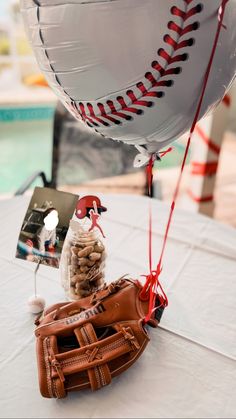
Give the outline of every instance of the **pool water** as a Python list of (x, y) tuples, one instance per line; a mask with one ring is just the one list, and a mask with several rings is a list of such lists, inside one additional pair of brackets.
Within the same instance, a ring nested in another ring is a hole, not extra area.
[[(16, 191), (26, 180), (30, 176), (36, 171), (44, 171), (48, 179), (50, 179), (51, 171), (51, 167), (53, 132), (53, 123), (54, 107), (39, 108), (10, 108), (0, 109), (0, 195), (10, 194), (14, 194)], [(160, 170), (166, 168), (180, 165), (183, 157), (184, 147), (182, 143), (176, 142), (173, 146), (173, 151), (165, 156), (165, 157), (157, 166)], [(41, 185), (41, 180), (39, 179), (32, 186)]]
[[(160, 170), (173, 167), (180, 166), (182, 162), (184, 156), (185, 148), (185, 144), (181, 141), (176, 141), (172, 144), (167, 146), (167, 150), (170, 146), (172, 148), (171, 152), (167, 153), (161, 160), (161, 161), (156, 162), (155, 167), (156, 168)], [(189, 157), (188, 155), (187, 162), (189, 161)]]
[[(23, 184), (26, 179), (36, 171), (41, 170), (45, 172), (50, 180), (51, 166), (52, 144), (52, 119), (40, 120), (17, 120), (10, 122), (0, 121), (0, 194), (9, 194), (13, 193)], [(35, 184), (40, 185), (40, 179)]]

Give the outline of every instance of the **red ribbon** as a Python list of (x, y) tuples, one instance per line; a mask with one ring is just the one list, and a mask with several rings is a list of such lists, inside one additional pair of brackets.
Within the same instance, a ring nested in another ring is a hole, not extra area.
[(201, 197), (195, 196), (191, 190), (189, 189), (188, 188), (187, 192), (191, 199), (195, 202), (199, 204), (204, 203), (209, 203), (213, 201), (214, 199), (214, 195), (208, 195)]
[(217, 173), (218, 165), (218, 161), (214, 161), (216, 162), (205, 162), (207, 163), (193, 162), (191, 164), (191, 173), (192, 175), (196, 175), (203, 176), (203, 177), (215, 175)]
[(221, 150), (220, 146), (214, 143), (212, 139), (208, 137), (199, 125), (197, 125), (196, 128), (197, 133), (198, 133), (201, 138), (206, 144), (211, 151), (216, 154), (219, 155)]
[(148, 165), (146, 167), (146, 174), (148, 189), (148, 193), (150, 197), (151, 195), (151, 191), (153, 180), (153, 169), (154, 163), (156, 159), (156, 156), (154, 155), (153, 154), (149, 161)]
[[(146, 281), (141, 294), (141, 299), (149, 299), (149, 310), (145, 320), (145, 324), (149, 321), (157, 307), (155, 306), (156, 297), (157, 293), (160, 298), (162, 306), (166, 307), (168, 304), (168, 300), (159, 280), (159, 277), (162, 270), (162, 263), (166, 247), (170, 227), (175, 207), (176, 200), (178, 196), (181, 182), (185, 165), (191, 142), (192, 136), (199, 118), (200, 113), (209, 77), (218, 43), (220, 33), (222, 29), (226, 5), (229, 0), (222, 0), (221, 6), (218, 13), (218, 25), (209, 61), (204, 78), (202, 89), (195, 115), (191, 128), (184, 155), (180, 171), (175, 189), (164, 236), (160, 257), (156, 270), (153, 271), (151, 266), (152, 260), (152, 250), (151, 246), (152, 242), (152, 219), (149, 220), (149, 252), (150, 274), (146, 276)], [(149, 191), (151, 191), (153, 176), (153, 170), (154, 160), (151, 156), (147, 169), (147, 179), (149, 187)], [(158, 289), (162, 293), (159, 295)]]
[(171, 147), (167, 148), (169, 149), (159, 152), (160, 157), (163, 157), (167, 154), (173, 150), (173, 148)]
[(231, 96), (230, 98), (229, 94), (226, 94), (223, 99), (223, 103), (228, 107), (232, 106), (231, 105)]

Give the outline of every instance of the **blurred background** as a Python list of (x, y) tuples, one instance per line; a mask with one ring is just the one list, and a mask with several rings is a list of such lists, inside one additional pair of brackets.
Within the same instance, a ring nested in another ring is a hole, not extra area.
[[(126, 146), (109, 140), (105, 140), (97, 134), (93, 134), (79, 122), (74, 120), (57, 100), (40, 71), (27, 41), (20, 13), (19, 0), (0, 0), (0, 199), (6, 199), (16, 194), (31, 193), (34, 186), (44, 184), (63, 190), (78, 193), (90, 191), (96, 191), (118, 193), (147, 194), (147, 187), (144, 169), (134, 169), (132, 163), (137, 151), (131, 146)], [(235, 118), (236, 106), (235, 95), (236, 89), (234, 85), (214, 116), (210, 115), (200, 123), (194, 139), (178, 205), (186, 210), (197, 211), (217, 219), (222, 222), (236, 226), (236, 122)], [(170, 202), (184, 150), (186, 138), (182, 138), (174, 143), (172, 152), (167, 154), (155, 168), (153, 196)]]

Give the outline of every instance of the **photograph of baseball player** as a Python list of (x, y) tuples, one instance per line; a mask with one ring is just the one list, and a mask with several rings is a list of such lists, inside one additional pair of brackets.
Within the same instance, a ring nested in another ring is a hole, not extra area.
[(61, 192), (53, 189), (36, 187), (25, 215), (22, 225), (17, 245), (16, 256), (18, 258), (37, 263), (39, 262), (46, 265), (58, 268), (63, 244), (69, 227), (69, 223), (73, 215), (78, 200), (78, 196), (70, 193)]

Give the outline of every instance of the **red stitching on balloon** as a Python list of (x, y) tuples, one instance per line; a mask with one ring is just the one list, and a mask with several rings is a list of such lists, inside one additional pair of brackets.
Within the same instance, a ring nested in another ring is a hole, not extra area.
[(119, 117), (123, 119), (130, 120), (132, 119), (132, 116), (126, 114), (121, 112), (116, 111), (116, 109), (113, 101), (112, 100), (108, 100), (107, 102), (107, 106), (108, 105), (110, 109), (112, 114)]
[[(163, 79), (163, 77), (177, 75), (181, 73), (182, 69), (180, 65), (174, 66), (174, 64), (180, 64), (188, 59), (188, 54), (185, 52), (181, 54), (174, 54), (178, 51), (184, 48), (190, 48), (194, 43), (194, 38), (182, 39), (183, 36), (199, 29), (199, 22), (194, 22), (190, 24), (185, 24), (189, 18), (191, 18), (202, 11), (202, 6), (199, 2), (196, 6), (190, 7), (194, 0), (183, 0), (183, 8), (181, 9), (175, 5), (169, 10), (173, 16), (178, 18), (178, 23), (172, 21), (168, 21), (167, 28), (171, 31), (163, 37), (165, 43), (173, 48), (172, 54), (161, 47), (156, 53), (161, 59), (161, 63), (156, 60), (151, 63), (151, 67), (159, 74), (158, 76), (154, 73), (150, 71), (146, 73), (144, 77), (151, 83), (151, 87), (146, 88), (143, 82), (137, 82), (136, 87), (140, 93), (140, 97), (132, 88), (126, 92), (126, 96), (119, 96), (114, 100), (109, 100), (105, 103), (80, 103), (78, 111), (82, 119), (91, 126), (97, 127), (108, 126), (115, 124), (117, 125), (122, 123), (122, 121), (129, 121), (133, 119), (132, 115), (142, 115), (145, 111), (145, 109), (154, 105), (154, 100), (163, 97), (165, 93), (162, 89), (170, 87), (174, 84), (174, 79)], [(178, 41), (172, 37), (171, 32), (178, 34)], [(179, 22), (180, 18), (182, 21), (182, 26)], [(99, 110), (99, 114), (94, 110)]]
[(121, 106), (123, 108), (121, 109), (132, 113), (137, 114), (139, 115), (143, 113), (143, 110), (131, 107), (126, 104), (125, 100), (122, 96), (118, 96), (117, 99), (117, 100)]
[(110, 122), (114, 122), (113, 123), (118, 125), (121, 124), (121, 121), (114, 118), (106, 113), (104, 105), (102, 103), (98, 103), (98, 105), (97, 105), (101, 112), (101, 116), (103, 116), (103, 117), (108, 119)]

